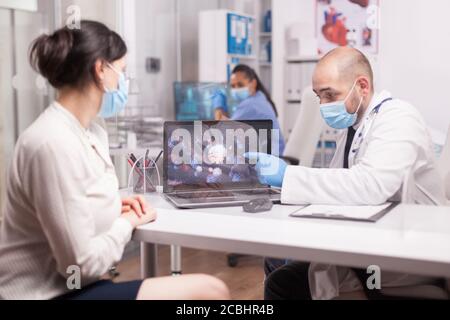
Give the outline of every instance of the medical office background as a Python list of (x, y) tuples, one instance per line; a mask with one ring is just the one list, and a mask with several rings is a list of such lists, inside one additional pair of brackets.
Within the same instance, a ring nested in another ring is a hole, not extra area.
[[(239, 61), (253, 65), (269, 89), (280, 114), (280, 120), (285, 136), (289, 137), (299, 110), (302, 86), (310, 85), (310, 76), (317, 58), (316, 54), (306, 54), (296, 47), (296, 41), (306, 41), (316, 38), (317, 0), (57, 0), (17, 1), (4, 0), (0, 10), (0, 176), (1, 204), (5, 193), (5, 173), (11, 159), (16, 139), (50, 103), (54, 96), (53, 90), (31, 70), (27, 58), (28, 48), (32, 40), (44, 32), (49, 32), (63, 25), (77, 9), (82, 18), (101, 21), (124, 36), (129, 47), (128, 72), (132, 79), (128, 118), (115, 120), (107, 124), (110, 131), (112, 156), (118, 159), (118, 174), (123, 188), (127, 185), (126, 173), (122, 172), (119, 149), (128, 143), (144, 148), (162, 149), (162, 122), (175, 119), (174, 82), (199, 82), (201, 61), (199, 50), (201, 31), (199, 27), (199, 15), (202, 11), (224, 9), (255, 18), (255, 44), (252, 59)], [(447, 94), (450, 83), (450, 64), (448, 60), (450, 48), (450, 27), (447, 22), (450, 0), (379, 0), (377, 50), (369, 55), (375, 71), (376, 88), (390, 90), (394, 96), (409, 101), (417, 107), (425, 117), (437, 149), (445, 143), (445, 136), (450, 123), (450, 101)], [(119, 128), (127, 133), (125, 142), (121, 141)], [(295, 80), (297, 88), (292, 87), (293, 77), (299, 77)], [(270, 45), (270, 57), (265, 49)], [(204, 64), (202, 68), (215, 68)]]

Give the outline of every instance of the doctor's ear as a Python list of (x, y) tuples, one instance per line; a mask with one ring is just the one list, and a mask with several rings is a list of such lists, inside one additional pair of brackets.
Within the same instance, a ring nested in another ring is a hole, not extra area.
[(370, 94), (371, 90), (371, 84), (370, 80), (366, 77), (360, 77), (357, 81), (358, 86), (360, 91), (360, 95), (367, 96)]

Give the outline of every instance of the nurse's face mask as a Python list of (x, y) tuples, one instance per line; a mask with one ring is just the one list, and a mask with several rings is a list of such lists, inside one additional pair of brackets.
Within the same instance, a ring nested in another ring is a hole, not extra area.
[(234, 100), (239, 103), (249, 98), (252, 94), (252, 90), (250, 89), (251, 85), (251, 81), (250, 81), (245, 77), (243, 73), (239, 72), (238, 72), (234, 74), (233, 75), (231, 79), (231, 95), (233, 99)]
[(248, 87), (243, 87), (245, 88), (233, 89), (231, 91), (231, 95), (234, 101), (241, 102), (245, 100), (250, 97), (250, 91)]
[(353, 92), (357, 83), (357, 79), (353, 85), (350, 91), (344, 100), (323, 104), (320, 105), (321, 115), (329, 127), (336, 129), (346, 129), (350, 127), (355, 125), (358, 117), (358, 113), (362, 105), (363, 97), (361, 97), (356, 112), (351, 114), (347, 110), (346, 103)]
[(118, 89), (112, 90), (108, 89), (104, 84), (104, 93), (102, 101), (101, 110), (100, 108), (99, 116), (103, 118), (110, 118), (115, 116), (124, 110), (126, 105), (128, 101), (129, 81), (126, 77), (124, 73), (119, 71), (112, 65), (108, 63), (107, 66), (112, 70), (119, 76), (118, 85)]

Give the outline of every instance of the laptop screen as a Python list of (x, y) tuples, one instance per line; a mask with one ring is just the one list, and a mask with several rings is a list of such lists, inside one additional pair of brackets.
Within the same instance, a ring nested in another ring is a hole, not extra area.
[(271, 120), (257, 120), (255, 121), (210, 121), (166, 122), (164, 128), (164, 192), (169, 193), (177, 191), (216, 190), (265, 187), (259, 183), (255, 167), (244, 155), (248, 152), (260, 152), (270, 154), (272, 149), (272, 134), (273, 124)]

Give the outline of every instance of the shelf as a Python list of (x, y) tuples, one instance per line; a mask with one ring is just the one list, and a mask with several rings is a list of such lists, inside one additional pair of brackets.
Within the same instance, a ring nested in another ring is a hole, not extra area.
[(262, 37), (266, 38), (268, 37), (272, 37), (272, 33), (265, 32), (261, 32), (259, 36)]
[(286, 60), (289, 63), (298, 63), (313, 62), (317, 62), (321, 59), (320, 58), (319, 56), (309, 55), (311, 56), (303, 56), (287, 57)]
[(261, 68), (262, 67), (268, 68), (272, 67), (272, 63), (270, 62), (264, 61), (260, 61), (259, 63)]
[(257, 57), (254, 55), (248, 56), (248, 55), (232, 54), (228, 54), (229, 57), (236, 58), (243, 60), (257, 60)]

